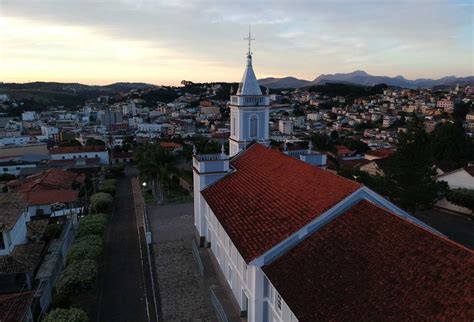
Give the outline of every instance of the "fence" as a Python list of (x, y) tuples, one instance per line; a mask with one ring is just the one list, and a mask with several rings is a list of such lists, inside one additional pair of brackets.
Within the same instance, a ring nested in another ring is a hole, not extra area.
[(228, 322), (228, 319), (226, 314), (224, 310), (222, 305), (216, 295), (213, 289), (210, 289), (210, 292), (211, 302), (217, 314), (220, 321), (224, 322)]
[(195, 261), (197, 265), (199, 271), (202, 277), (204, 274), (204, 267), (201, 258), (199, 254), (199, 251), (196, 243), (195, 240), (192, 240), (192, 253)]

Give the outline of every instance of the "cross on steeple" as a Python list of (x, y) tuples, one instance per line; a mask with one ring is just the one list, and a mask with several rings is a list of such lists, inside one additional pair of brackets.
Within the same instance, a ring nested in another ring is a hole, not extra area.
[(256, 39), (251, 37), (251, 27), (249, 24), (249, 33), (247, 38), (244, 38), (244, 40), (248, 40), (248, 56), (252, 55), (251, 48), (251, 41)]

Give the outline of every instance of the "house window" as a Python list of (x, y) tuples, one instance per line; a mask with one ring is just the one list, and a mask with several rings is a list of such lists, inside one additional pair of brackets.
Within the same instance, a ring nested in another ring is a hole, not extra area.
[(5, 244), (4, 240), (3, 233), (0, 233), (0, 249), (5, 249)]
[(3, 168), (4, 173), (5, 172), (8, 172), (8, 168)]
[(258, 116), (256, 115), (252, 115), (250, 118), (250, 137), (257, 137), (258, 135)]
[(98, 158), (99, 157), (98, 154), (95, 154), (95, 158)]
[(62, 156), (63, 161), (65, 158), (65, 156)]

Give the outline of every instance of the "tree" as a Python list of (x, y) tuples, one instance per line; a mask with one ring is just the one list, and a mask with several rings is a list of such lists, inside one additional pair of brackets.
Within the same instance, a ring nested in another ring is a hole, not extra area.
[(474, 146), (468, 137), (467, 137), (463, 128), (453, 123), (445, 123), (434, 130), (430, 135), (431, 143), (434, 157), (438, 164), (445, 167), (448, 170), (452, 170), (462, 166), (471, 160), (474, 160)]
[(84, 260), (71, 263), (72, 264), (68, 265), (61, 275), (57, 284), (56, 288), (58, 293), (62, 295), (69, 296), (73, 294), (78, 294), (86, 290), (92, 289), (95, 285), (97, 274), (97, 263), (93, 260), (88, 259), (84, 259)]
[(55, 309), (48, 313), (42, 322), (88, 322), (89, 320), (86, 312), (81, 309), (72, 307), (67, 309), (61, 308)]
[(362, 154), (370, 150), (370, 147), (365, 143), (359, 140), (349, 139), (346, 140), (342, 143), (351, 150), (355, 150), (357, 153)]
[(5, 173), (0, 175), (0, 182), (4, 181), (8, 181), (15, 180), (16, 178), (16, 176), (11, 174)]
[(88, 138), (86, 142), (86, 146), (105, 146), (105, 142), (101, 140), (93, 138)]
[(113, 198), (110, 194), (102, 192), (100, 192), (91, 196), (90, 202), (91, 206), (90, 207), (93, 212), (107, 212), (111, 210), (113, 202)]
[(459, 102), (454, 104), (454, 110), (452, 114), (452, 115), (454, 119), (460, 122), (465, 121), (466, 114), (469, 113), (470, 108), (472, 108), (472, 104), (471, 102), (467, 103), (463, 102)]
[(153, 144), (147, 143), (138, 147), (135, 156), (136, 156), (135, 160), (141, 176), (144, 180), (152, 181), (152, 188), (156, 194), (159, 185), (162, 185), (167, 183), (169, 179), (169, 175), (174, 171), (172, 165), (174, 158), (169, 151), (163, 148), (158, 144)]
[(433, 178), (436, 173), (432, 165), (433, 161), (429, 136), (424, 129), (423, 124), (420, 120), (416, 119), (409, 124), (406, 133), (400, 133), (397, 151), (389, 158), (384, 172), (391, 188), (389, 196), (392, 200), (400, 206), (409, 210), (414, 210), (422, 206), (433, 204), (437, 196), (437, 185)]
[(72, 263), (86, 259), (97, 260), (102, 253), (102, 241), (100, 237), (94, 235), (90, 235), (82, 238), (79, 242), (78, 240), (74, 245), (72, 245), (68, 253), (67, 260), (68, 265)]
[(470, 189), (453, 189), (448, 191), (446, 195), (446, 199), (451, 202), (460, 206), (465, 207), (469, 209), (474, 212), (474, 190)]
[(311, 139), (314, 147), (319, 151), (333, 151), (334, 149), (334, 144), (332, 140), (329, 136), (322, 134), (316, 133), (312, 135)]
[(80, 142), (75, 139), (71, 139), (73, 140), (64, 141), (60, 142), (59, 145), (61, 147), (67, 147), (78, 146), (82, 146)]

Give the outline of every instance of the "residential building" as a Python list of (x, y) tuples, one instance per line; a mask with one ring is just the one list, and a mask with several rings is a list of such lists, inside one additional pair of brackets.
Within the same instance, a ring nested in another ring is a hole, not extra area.
[(97, 158), (101, 161), (98, 162), (103, 165), (109, 165), (109, 154), (105, 146), (73, 146), (71, 147), (56, 147), (49, 150), (49, 154), (52, 160), (67, 160), (83, 158)]

